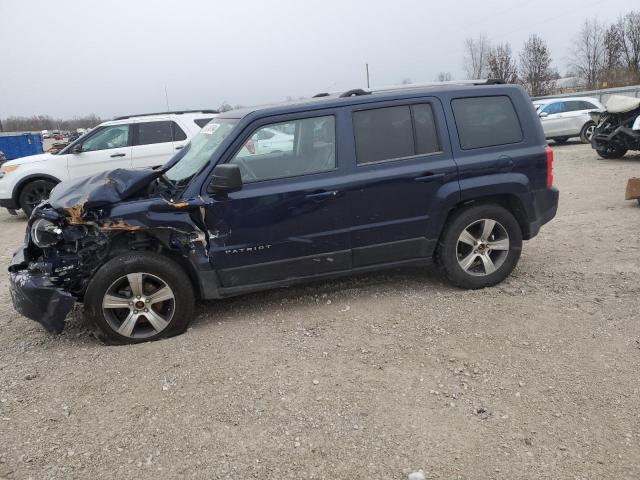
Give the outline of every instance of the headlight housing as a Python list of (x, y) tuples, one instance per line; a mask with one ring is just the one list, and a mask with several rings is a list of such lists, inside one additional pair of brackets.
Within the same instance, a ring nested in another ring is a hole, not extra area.
[(50, 221), (42, 218), (36, 220), (31, 227), (31, 237), (34, 244), (40, 248), (52, 246), (62, 240), (63, 236), (61, 228)]

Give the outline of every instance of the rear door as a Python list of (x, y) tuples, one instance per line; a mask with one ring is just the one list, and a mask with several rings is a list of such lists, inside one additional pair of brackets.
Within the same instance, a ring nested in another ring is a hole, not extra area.
[(432, 253), (440, 232), (442, 217), (446, 212), (442, 207), (442, 202), (458, 195), (457, 168), (452, 155), (441, 103), (434, 97), (405, 101), (386, 102), (375, 106), (360, 106), (352, 108), (352, 119), (355, 161), (351, 187), (347, 194), (353, 228), (351, 237), (354, 268), (377, 264), (429, 257)]
[(117, 168), (131, 168), (132, 163), (131, 144), (132, 133), (130, 123), (100, 127), (93, 131), (87, 138), (82, 141), (82, 153), (70, 153), (66, 155), (68, 159), (67, 163), (69, 178), (81, 177)]
[[(176, 152), (176, 146), (180, 146), (182, 141), (186, 140), (186, 135), (182, 129), (172, 120), (154, 120), (137, 122), (133, 124), (133, 134), (132, 163), (134, 168), (139, 168), (158, 167), (164, 165)], [(182, 140), (176, 141), (176, 136)]]

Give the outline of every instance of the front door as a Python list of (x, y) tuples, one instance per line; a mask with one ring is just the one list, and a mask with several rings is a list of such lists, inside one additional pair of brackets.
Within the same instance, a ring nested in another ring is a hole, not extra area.
[(545, 115), (541, 116), (541, 121), (545, 135), (548, 138), (570, 134), (570, 123), (566, 117), (567, 113), (566, 102), (562, 101), (557, 101), (546, 105), (541, 109), (540, 113)]
[[(215, 199), (205, 213), (205, 220), (210, 236), (210, 260), (218, 272), (223, 287), (230, 288), (281, 281), (350, 269), (349, 212), (341, 172), (340, 159), (336, 157), (336, 123), (341, 121), (334, 112), (320, 112), (309, 118), (285, 117), (281, 120), (265, 124), (265, 120), (247, 130), (245, 143), (229, 161), (239, 165), (244, 183), (242, 190), (228, 195), (228, 199)], [(258, 152), (254, 146), (265, 129), (276, 136), (281, 132), (284, 138), (292, 137), (290, 142), (282, 142), (277, 151)]]
[(442, 202), (449, 200), (444, 194), (458, 198), (457, 167), (452, 156), (441, 104), (433, 97), (416, 100), (390, 103), (382, 108), (360, 107), (353, 110), (353, 131), (355, 143), (355, 181), (347, 197), (352, 213), (353, 232), (352, 236), (353, 268), (430, 257), (437, 240), (441, 226)]
[(107, 170), (119, 168), (131, 168), (131, 137), (129, 124), (120, 124), (99, 128), (83, 141), (80, 153), (69, 153), (67, 163), (69, 178), (74, 178), (91, 175)]

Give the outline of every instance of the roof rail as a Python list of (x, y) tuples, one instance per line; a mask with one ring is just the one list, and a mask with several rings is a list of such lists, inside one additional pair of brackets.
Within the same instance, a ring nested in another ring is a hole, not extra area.
[(379, 92), (398, 90), (413, 89), (425, 87), (444, 86), (450, 85), (471, 86), (505, 84), (504, 80), (498, 79), (473, 79), (471, 80), (457, 80), (437, 82), (431, 82), (416, 84), (393, 85), (380, 87), (374, 87), (366, 90), (371, 93)]
[(330, 96), (330, 94), (326, 92), (321, 92), (323, 93), (314, 94), (312, 98), (317, 98)]
[(198, 110), (192, 110), (170, 111), (158, 112), (152, 113), (138, 114), (134, 114), (117, 117), (114, 118), (114, 120), (122, 120), (134, 117), (139, 117), (160, 115), (169, 114), (180, 114), (193, 113), (212, 114), (216, 114), (221, 113), (217, 110), (209, 109), (202, 109)]

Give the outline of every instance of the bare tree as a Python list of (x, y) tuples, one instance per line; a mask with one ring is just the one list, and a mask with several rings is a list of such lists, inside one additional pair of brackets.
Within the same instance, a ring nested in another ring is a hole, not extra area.
[(223, 101), (221, 105), (219, 106), (217, 110), (220, 112), (224, 112), (228, 111), (233, 110), (233, 108), (228, 102), (224, 101)]
[(620, 37), (622, 59), (628, 71), (636, 77), (640, 77), (640, 12), (632, 11), (620, 18), (617, 24)]
[(56, 129), (61, 130), (74, 130), (78, 128), (92, 128), (104, 121), (95, 114), (91, 114), (81, 117), (75, 117), (71, 119), (55, 119), (46, 115), (36, 115), (29, 117), (20, 117), (16, 116), (7, 118), (3, 121), (3, 127), (5, 131), (36, 131)]
[(511, 45), (508, 42), (503, 44), (499, 44), (491, 48), (489, 51), (487, 59), (487, 74), (488, 78), (504, 80), (507, 83), (516, 83), (518, 79), (517, 65), (512, 55)]
[(556, 73), (551, 67), (551, 57), (549, 49), (545, 41), (533, 33), (526, 42), (520, 56), (519, 71), (521, 81), (531, 96), (535, 96), (546, 95), (553, 87), (555, 82), (554, 77)]
[(452, 81), (452, 76), (450, 72), (441, 72), (437, 74), (436, 81), (441, 82), (445, 82)]
[(479, 79), (485, 76), (487, 65), (487, 59), (490, 48), (490, 44), (485, 34), (482, 34), (475, 38), (468, 38), (465, 40), (464, 51), (464, 68), (468, 79)]
[(604, 58), (603, 63), (604, 75), (608, 77), (620, 68), (622, 65), (621, 59), (622, 55), (622, 40), (620, 31), (617, 24), (609, 26), (604, 33), (603, 43), (604, 47)]
[(605, 26), (596, 19), (591, 19), (584, 22), (579, 33), (575, 38), (572, 53), (571, 67), (575, 70), (576, 74), (584, 80), (588, 88), (596, 88), (605, 68), (606, 49), (605, 46)]

